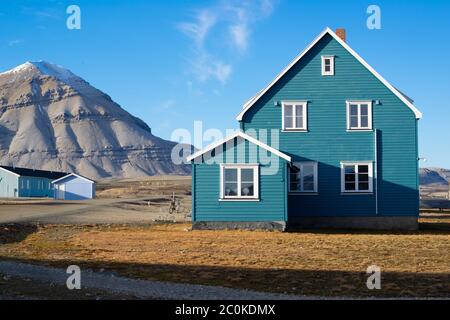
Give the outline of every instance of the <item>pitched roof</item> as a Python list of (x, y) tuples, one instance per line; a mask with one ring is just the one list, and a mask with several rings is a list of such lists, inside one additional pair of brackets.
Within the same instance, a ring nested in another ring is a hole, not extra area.
[(329, 34), (339, 43), (363, 65), (390, 90), (404, 103), (414, 112), (416, 119), (420, 119), (422, 117), (422, 113), (414, 106), (412, 99), (406, 96), (388, 82), (379, 74), (363, 59), (345, 42), (333, 32), (330, 28), (327, 28), (302, 52), (267, 86), (259, 92), (252, 98), (244, 104), (243, 109), (236, 118), (238, 121), (242, 121), (244, 114), (277, 82), (308, 52), (326, 35)]
[(238, 137), (242, 138), (252, 143), (257, 145), (262, 148), (284, 159), (289, 162), (291, 162), (291, 157), (272, 147), (248, 135), (241, 131), (239, 131), (227, 137), (221, 141), (214, 143), (186, 158), (189, 162), (208, 152), (214, 149), (235, 138)]
[(58, 179), (64, 176), (68, 175), (68, 173), (59, 172), (51, 171), (37, 170), (33, 169), (16, 167), (4, 166), (0, 166), (3, 169), (13, 173), (19, 176), (37, 177), (51, 179), (51, 180)]
[(89, 179), (83, 176), (73, 173), (69, 173), (64, 176), (53, 181), (52, 182), (52, 183), (56, 183), (65, 180), (67, 178), (72, 176), (77, 177), (91, 183), (95, 183), (95, 181)]

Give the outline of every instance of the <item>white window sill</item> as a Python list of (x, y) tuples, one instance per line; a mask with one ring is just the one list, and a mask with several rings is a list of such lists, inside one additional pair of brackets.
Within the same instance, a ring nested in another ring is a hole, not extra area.
[(350, 196), (353, 195), (372, 195), (375, 193), (371, 192), (341, 192), (341, 195), (347, 195), (345, 196), (350, 195)]
[(348, 129), (345, 131), (350, 132), (372, 132), (375, 130), (371, 129)]
[(301, 132), (305, 133), (310, 132), (306, 129), (283, 129), (280, 131), (285, 132)]
[(290, 190), (289, 195), (300, 196), (317, 196), (320, 194), (317, 192), (295, 192), (291, 191)]
[(259, 202), (260, 200), (261, 199), (253, 198), (225, 198), (223, 199), (219, 199), (219, 202)]

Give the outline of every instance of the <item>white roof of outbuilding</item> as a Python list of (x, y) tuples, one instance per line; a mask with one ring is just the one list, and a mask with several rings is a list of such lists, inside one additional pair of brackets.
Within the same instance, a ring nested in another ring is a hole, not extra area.
[(95, 183), (96, 182), (80, 175), (73, 173), (71, 173), (67, 175), (56, 180), (52, 181), (52, 183), (56, 183), (66, 179), (67, 178), (71, 176), (74, 176), (89, 182), (91, 183)]

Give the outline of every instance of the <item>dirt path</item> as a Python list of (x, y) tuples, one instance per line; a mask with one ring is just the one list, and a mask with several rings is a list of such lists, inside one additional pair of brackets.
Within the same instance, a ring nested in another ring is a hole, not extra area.
[(0, 224), (11, 223), (37, 223), (60, 224), (141, 224), (150, 223), (154, 221), (185, 221), (185, 213), (168, 215), (168, 205), (165, 200), (157, 197), (150, 198), (146, 198), (116, 199), (99, 199), (87, 201), (57, 201), (53, 200), (33, 201), (28, 202), (26, 201), (16, 202), (12, 204), (4, 203), (0, 204)]
[[(172, 299), (195, 300), (207, 300), (211, 299), (218, 300), (272, 300), (287, 299), (291, 300), (306, 299), (312, 299), (312, 297), (285, 295), (259, 292), (233, 289), (221, 287), (201, 285), (182, 284), (144, 280), (138, 280), (117, 276), (111, 273), (104, 273), (81, 270), (81, 282), (82, 292), (85, 291), (99, 290), (113, 296), (118, 296), (123, 295), (127, 297), (134, 297), (148, 299)], [(0, 273), (8, 277), (23, 278), (41, 283), (47, 283), (55, 285), (59, 287), (64, 286), (69, 275), (62, 269), (52, 268), (21, 263), (5, 261), (0, 261)], [(0, 292), (0, 299), (2, 295)]]

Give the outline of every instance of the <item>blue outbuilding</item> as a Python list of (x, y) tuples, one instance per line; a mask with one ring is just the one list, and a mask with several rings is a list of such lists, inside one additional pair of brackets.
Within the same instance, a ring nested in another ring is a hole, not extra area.
[(50, 171), (38, 170), (27, 168), (23, 168), (11, 166), (0, 166), (0, 197), (7, 198), (40, 197), (53, 197), (53, 188), (52, 181), (68, 175), (68, 173)]
[(71, 173), (52, 182), (54, 189), (54, 195), (55, 199), (62, 200), (86, 200), (95, 198), (96, 184), (95, 182), (85, 177), (81, 176), (77, 174)]

